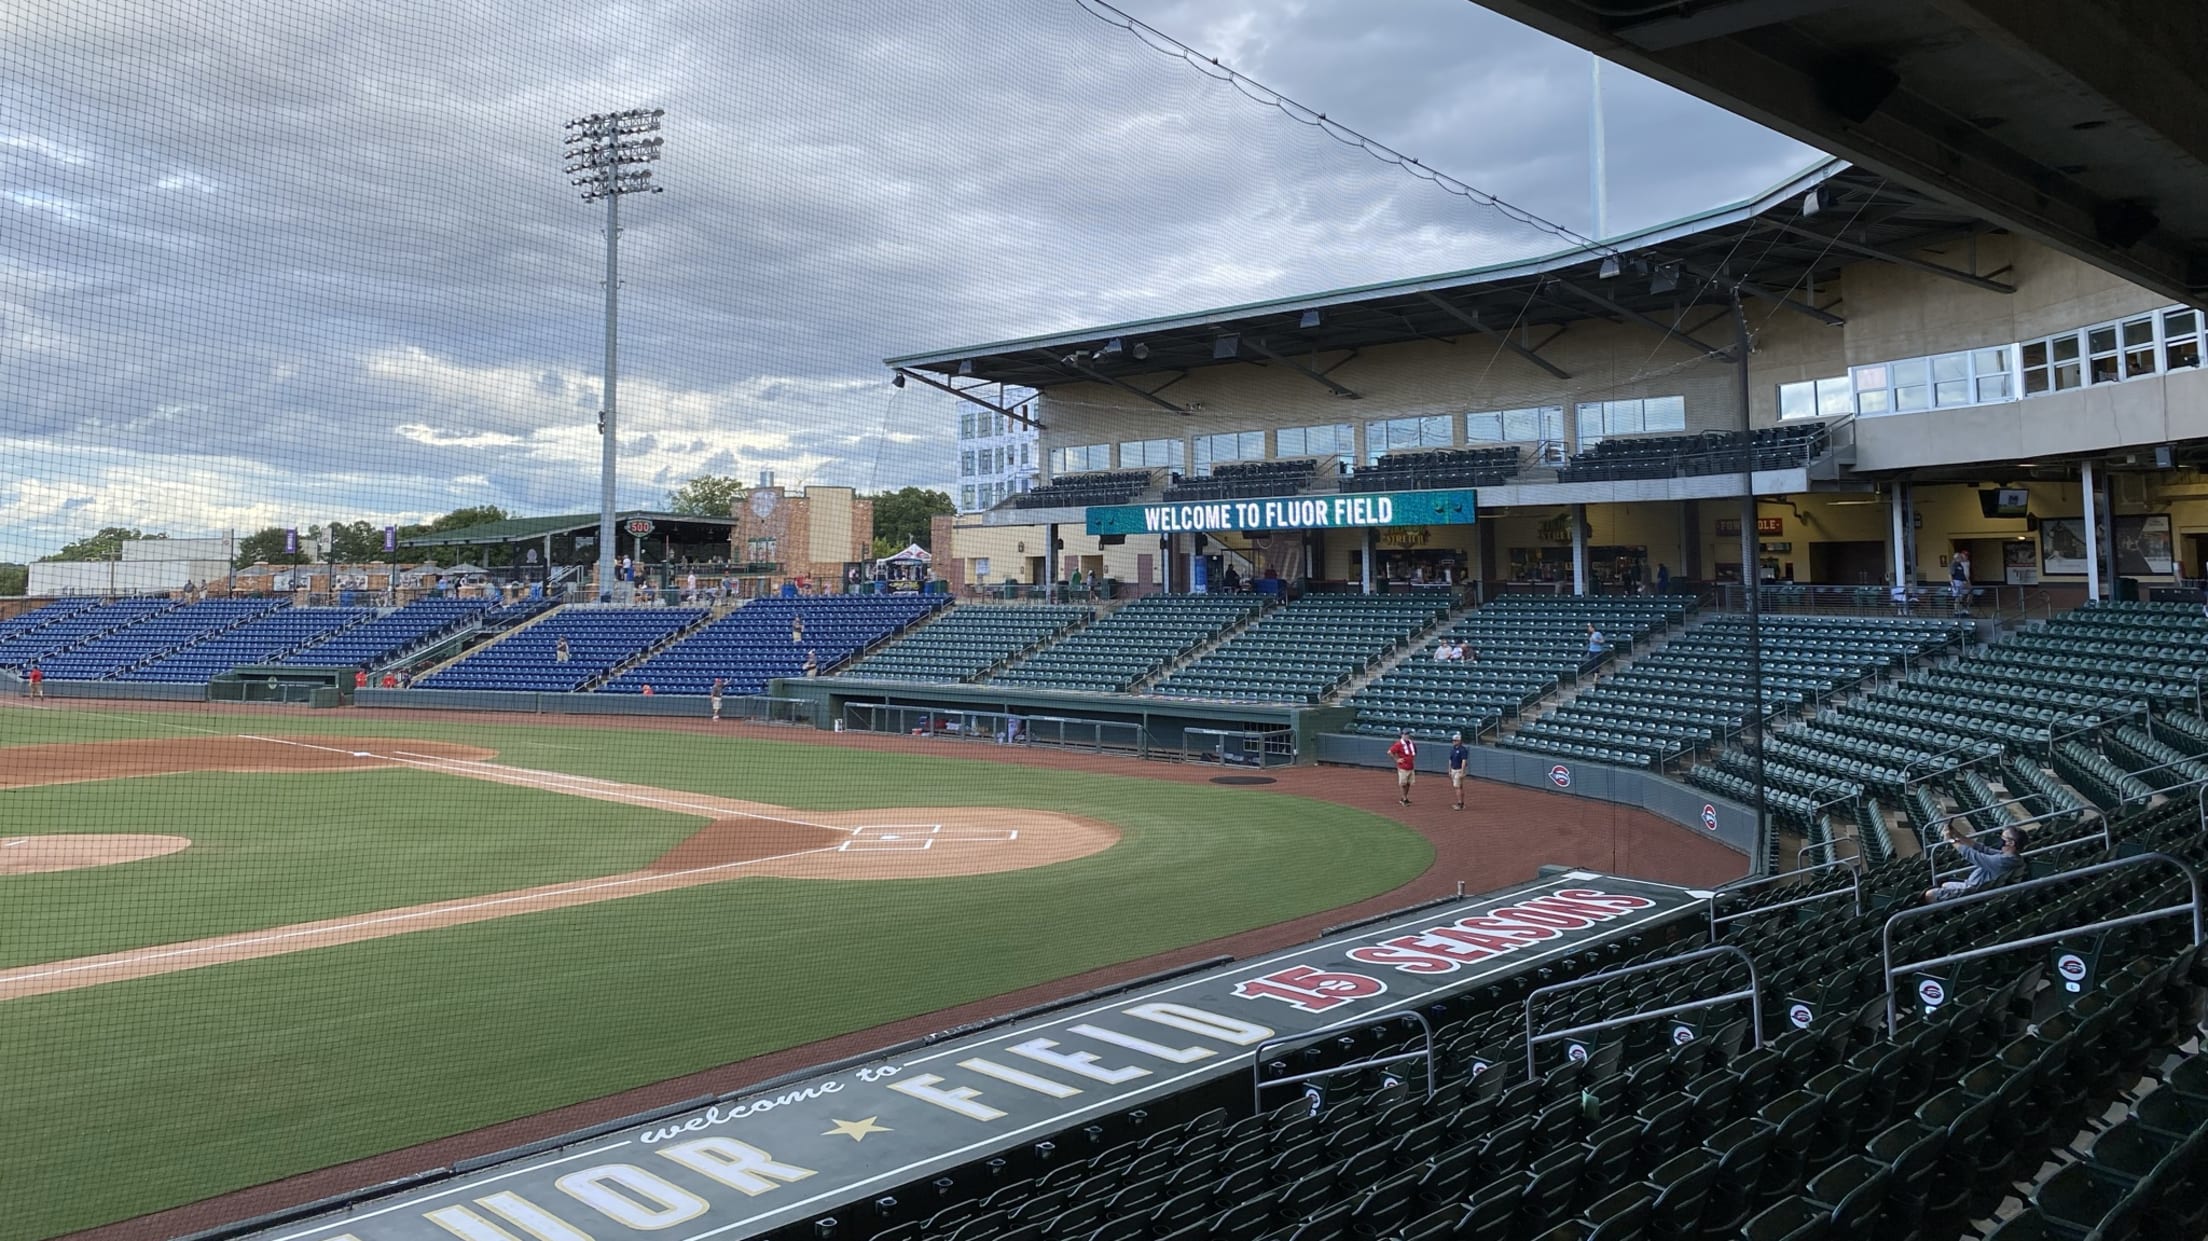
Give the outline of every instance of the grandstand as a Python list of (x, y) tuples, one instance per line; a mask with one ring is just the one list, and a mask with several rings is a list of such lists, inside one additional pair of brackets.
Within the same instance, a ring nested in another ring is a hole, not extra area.
[(172, 601), (157, 596), (122, 600), (86, 607), (72, 608), (62, 615), (20, 628), (0, 640), (0, 667), (17, 670), (32, 664), (42, 664), (56, 654), (137, 623), (176, 606)]
[[(1403, 729), (1422, 739), (1442, 739), (1459, 730), (1474, 737), (1494, 729), (1577, 677), (1587, 663), (1588, 625), (1596, 626), (1614, 650), (1629, 650), (1686, 617), (1692, 601), (1685, 597), (1648, 596), (1623, 598), (1510, 595), (1476, 609), (1445, 628), (1441, 634), (1353, 694), (1346, 703), (1358, 711), (1350, 732), (1387, 737)], [(1444, 640), (1466, 644), (1469, 658), (1462, 662), (1436, 662), (1431, 654)]]
[(953, 608), (842, 671), (841, 676), (906, 681), (974, 681), (1010, 660), (1091, 620), (1095, 614), (1091, 608), (1066, 605), (974, 605)]
[(1506, 482), (1521, 471), (1522, 450), (1514, 445), (1491, 448), (1400, 451), (1384, 454), (1374, 462), (1341, 479), (1340, 490), (1361, 492), (1396, 490), (1493, 486)]
[(1103, 616), (1100, 620), (986, 678), (991, 685), (1040, 689), (1115, 692), (1127, 690), (1251, 616), (1262, 607), (1262, 598), (1245, 595), (1188, 595), (1158, 594), (1136, 599)]
[[(802, 676), (809, 655), (821, 674), (879, 643), (949, 603), (944, 595), (893, 594), (762, 599), (747, 603), (721, 619), (709, 623), (611, 677), (600, 689), (609, 693), (638, 693), (649, 683), (657, 694), (708, 694), (715, 678), (725, 679), (724, 691), (738, 696), (763, 693), (770, 679)], [(803, 619), (803, 640), (792, 639), (792, 618)]]
[(460, 633), (483, 619), (487, 603), (476, 599), (428, 599), (414, 601), (360, 625), (327, 636), (272, 662), (297, 666), (377, 668)]
[(1311, 595), (1273, 610), (1217, 648), (1172, 671), (1152, 689), (1165, 696), (1313, 703), (1408, 643), (1442, 617), (1449, 607), (1449, 595), (1430, 592), (1400, 596)]
[(176, 647), (111, 674), (118, 680), (133, 682), (203, 683), (235, 668), (274, 662), (305, 644), (314, 643), (363, 625), (374, 615), (367, 609), (281, 607), (260, 614), (243, 624)]
[(50, 681), (95, 681), (115, 677), (122, 672), (248, 622), (281, 606), (268, 599), (213, 600), (172, 606), (165, 600), (135, 608), (123, 601), (61, 622), (46, 633), (99, 617), (128, 619), (90, 638), (40, 656), (40, 664)]
[[(614, 669), (702, 621), (707, 614), (700, 608), (566, 607), (540, 621), (484, 645), (416, 682), (419, 688), (551, 692), (569, 692), (588, 688)], [(558, 647), (563, 638), (568, 645), (567, 659), (558, 659)]]

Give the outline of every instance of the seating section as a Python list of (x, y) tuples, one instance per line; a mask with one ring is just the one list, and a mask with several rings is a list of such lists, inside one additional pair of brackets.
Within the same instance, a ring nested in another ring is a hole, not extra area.
[(56, 598), (0, 622), (0, 646), (14, 638), (96, 606), (97, 600), (90, 598)]
[[(536, 624), (486, 644), (416, 683), (417, 689), (567, 692), (585, 689), (618, 666), (662, 644), (707, 615), (703, 609), (582, 606), (564, 608)], [(557, 659), (558, 644), (563, 637), (568, 642), (568, 659)]]
[[(40, 663), (47, 678), (56, 681), (92, 681), (109, 679), (146, 662), (238, 626), (282, 606), (270, 599), (218, 599), (166, 608), (43, 658)], [(117, 604), (97, 610), (103, 612), (122, 606)]]
[(1088, 621), (1094, 614), (1090, 608), (1058, 605), (1001, 605), (973, 604), (956, 606), (840, 673), (845, 676), (903, 681), (952, 682), (975, 680), (1019, 655)]
[[(894, 594), (883, 596), (829, 596), (755, 600), (692, 633), (609, 680), (601, 689), (610, 693), (640, 693), (647, 683), (659, 694), (707, 695), (715, 678), (723, 678), (725, 692), (732, 695), (762, 694), (770, 679), (802, 676), (810, 653), (820, 675), (948, 604), (949, 596), (938, 594)], [(803, 619), (803, 641), (792, 640), (792, 617)]]
[(1055, 478), (1049, 483), (1010, 497), (1010, 506), (1023, 509), (1126, 504), (1150, 486), (1154, 476), (1147, 470), (1101, 471), (1065, 475)]
[(1572, 457), (1558, 472), (1559, 482), (1580, 482), (1722, 474), (1740, 471), (1748, 448), (1756, 471), (1799, 468), (1825, 453), (1830, 438), (1822, 423), (1758, 428), (1745, 441), (1741, 432), (1723, 432), (1606, 438)]
[(278, 607), (244, 623), (147, 660), (114, 675), (121, 681), (183, 683), (206, 682), (237, 667), (272, 663), (301, 646), (362, 626), (375, 614), (370, 609)]
[[(1840, 690), (1855, 687), (1913, 660), (1960, 645), (1968, 623), (1937, 619), (1771, 616), (1761, 618), (1761, 687), (1750, 681), (1748, 617), (1716, 616), (1611, 674), (1561, 708), (1528, 723), (1498, 744), (1563, 757), (1640, 767), (1662, 767), (1700, 753), (1719, 751), (1755, 717), (1766, 720), (1792, 713)], [(1780, 764), (1768, 750), (1764, 760), (1772, 783), (1805, 797), (1831, 783), (1831, 778)], [(1698, 767), (1687, 779), (1722, 795), (1738, 796), (1735, 783)], [(1734, 749), (1719, 756), (1724, 772), (1754, 760)]]
[(1104, 692), (1122, 692), (1256, 612), (1263, 601), (1256, 596), (1223, 594), (1184, 595), (1162, 594), (1142, 597), (1104, 615), (1098, 621), (986, 678), (990, 684), (1041, 689)]
[(1316, 476), (1320, 462), (1309, 457), (1277, 460), (1222, 463), (1214, 466), (1209, 477), (1184, 479), (1166, 487), (1162, 497), (1169, 502), (1187, 502), (1291, 495), (1309, 489)]
[(1422, 592), (1402, 595), (1315, 594), (1277, 608), (1228, 641), (1167, 676), (1152, 691), (1166, 696), (1299, 703), (1315, 702), (1402, 647), (1447, 612), (1449, 601), (1445, 594)]
[(1341, 492), (1367, 492), (1497, 486), (1516, 476), (1522, 465), (1520, 448), (1515, 446), (1468, 449), (1440, 449), (1390, 452), (1340, 480)]
[[(1759, 1036), (1740, 1000), (1597, 1032), (1574, 1054), (1552, 1041), (1526, 1069), (1526, 1021), (1545, 1033), (1685, 1005), (1751, 986), (1738, 959), (1677, 960), (1706, 939), (1676, 926), (1604, 945), (1529, 974), (1435, 999), (1398, 1023), (1347, 1029), (1322, 1047), (1261, 1064), (1263, 1077), (1319, 1076), (1265, 1092), (1274, 1107), (1249, 1116), (1246, 1103), (1193, 1114), (1220, 1096), (1160, 1100), (945, 1171), (928, 1194), (899, 1195), (840, 1212), (835, 1236), (876, 1241), (1040, 1241), (1440, 1239), (1578, 1241), (1977, 1238), (1986, 1219), (2006, 1241), (2201, 1237), (2208, 1204), (2208, 1059), (2197, 1043), (2208, 972), (2182, 918), (2139, 924), (2103, 948), (2099, 977), (2072, 993), (2051, 974), (2044, 947), (2021, 949), (1944, 970), (1935, 1006), (1916, 1002), (1916, 976), (1903, 977), (1896, 1032), (1887, 1034), (1879, 935), (1889, 909), (1926, 883), (1921, 860), (1871, 866), (1861, 914), (1834, 870), (1721, 898), (1724, 941), (1754, 960), (1764, 1025)], [(2181, 903), (2189, 889), (2174, 869), (2140, 866), (2009, 897), (1995, 896), (1897, 930), (1896, 963)], [(2182, 806), (2127, 821), (2128, 840), (2208, 865), (2208, 849)], [(1630, 963), (1646, 970), (1533, 999), (1530, 988)], [(1422, 1073), (1424, 1048), (1433, 1048), (1434, 1089)], [(2099, 860), (2096, 850), (2047, 869)], [(1394, 1054), (1409, 1063), (1358, 1066)]]
[[(1347, 703), (1359, 712), (1349, 732), (1389, 737), (1406, 728), (1416, 737), (1439, 740), (1460, 729), (1472, 738), (1513, 717), (1575, 677), (1586, 662), (1589, 623), (1597, 626), (1615, 650), (1632, 646), (1683, 620), (1693, 602), (1687, 596), (1567, 597), (1509, 595), (1476, 609), (1449, 626), (1444, 634), (1354, 694)], [(1431, 658), (1443, 640), (1466, 644), (1469, 658), (1462, 662), (1441, 662)]]
[(0, 667), (21, 671), (35, 663), (52, 676), (45, 662), (61, 652), (138, 623), (178, 606), (166, 597), (153, 596), (123, 599), (93, 606), (73, 609), (67, 614), (33, 626), (26, 626), (0, 640)]
[(298, 666), (377, 668), (477, 623), (485, 610), (485, 600), (428, 599), (415, 601), (360, 625), (343, 630), (286, 655), (275, 663)]

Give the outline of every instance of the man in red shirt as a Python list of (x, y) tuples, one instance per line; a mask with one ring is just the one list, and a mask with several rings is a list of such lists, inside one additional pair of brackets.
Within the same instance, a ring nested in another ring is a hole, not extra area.
[(356, 669), (354, 684), (355, 690), (367, 688), (369, 683), (369, 678), (366, 669)]
[(1398, 738), (1387, 752), (1394, 761), (1397, 776), (1400, 804), (1410, 805), (1410, 793), (1415, 776), (1416, 746), (1407, 729), (1399, 732)]
[(398, 680), (396, 674), (392, 672), (387, 672), (383, 677), (380, 683), (380, 687), (387, 690), (396, 689), (398, 685)]
[(40, 667), (34, 665), (28, 670), (27, 677), (31, 699), (43, 699), (44, 695), (43, 689), (44, 673)]

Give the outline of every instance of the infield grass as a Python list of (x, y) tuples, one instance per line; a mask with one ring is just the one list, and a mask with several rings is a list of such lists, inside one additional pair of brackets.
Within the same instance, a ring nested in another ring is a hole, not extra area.
[[(1399, 886), (1429, 865), (1432, 849), (1412, 831), (1363, 811), (1266, 792), (756, 739), (611, 728), (460, 725), (345, 715), (186, 717), (206, 732), (421, 737), (490, 747), (507, 763), (821, 810), (900, 805), (1030, 806), (1114, 823), (1123, 840), (1108, 852), (1035, 870), (955, 879), (858, 882), (744, 879), (0, 1003), (0, 1047), (8, 1048), (8, 1088), (0, 1091), (0, 1185), (8, 1186), (0, 1237), (39, 1237), (120, 1218), (1343, 905)], [(178, 734), (175, 719), (40, 711), (36, 730), (0, 711), (0, 744)], [(541, 815), (487, 825), (476, 807), (432, 796), (418, 810), (441, 834), (532, 842)], [(634, 860), (585, 832), (539, 850), (564, 866), (620, 868)], [(478, 856), (474, 839), (445, 853), (415, 854), (425, 870), (554, 864)], [(46, 921), (102, 920), (143, 930), (159, 923), (134, 909), (46, 907)], [(299, 861), (309, 880), (375, 869), (357, 854)], [(422, 772), (222, 779), (304, 781), (315, 787)], [(560, 797), (577, 818), (648, 812)], [(506, 811), (522, 791), (454, 779), (437, 783), (484, 789)], [(241, 890), (280, 887), (270, 870), (242, 866)], [(0, 879), (0, 909), (15, 905), (16, 880)], [(74, 931), (27, 929), (58, 944)]]

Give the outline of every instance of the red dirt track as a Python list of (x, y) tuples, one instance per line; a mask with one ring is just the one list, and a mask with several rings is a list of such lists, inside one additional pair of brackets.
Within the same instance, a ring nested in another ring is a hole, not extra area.
[[(1645, 811), (1514, 786), (1469, 782), (1464, 812), (1451, 811), (1447, 779), (1421, 775), (1410, 808), (1397, 805), (1392, 772), (1332, 767), (1270, 770), (1277, 782), (1251, 792), (1278, 791), (1365, 809), (1408, 825), (1434, 843), (1435, 860), (1426, 872), (1403, 886), (1363, 902), (743, 1061), (75, 1234), (81, 1241), (153, 1241), (236, 1221), (702, 1095), (729, 1091), (787, 1072), (1217, 955), (1249, 956), (1313, 939), (1327, 926), (1385, 912), (1456, 891), (1483, 892), (1533, 878), (1543, 864), (1558, 864), (1677, 884), (1710, 887), (1746, 873), (1747, 860), (1729, 848)], [(650, 729), (973, 759), (1018, 766), (1200, 783), (1222, 774), (1219, 768), (941, 740), (818, 732), (770, 726), (628, 717), (570, 717), (436, 711), (391, 713), (393, 717), (509, 726)], [(263, 715), (266, 711), (211, 703), (165, 708), (133, 703), (131, 714)]]

